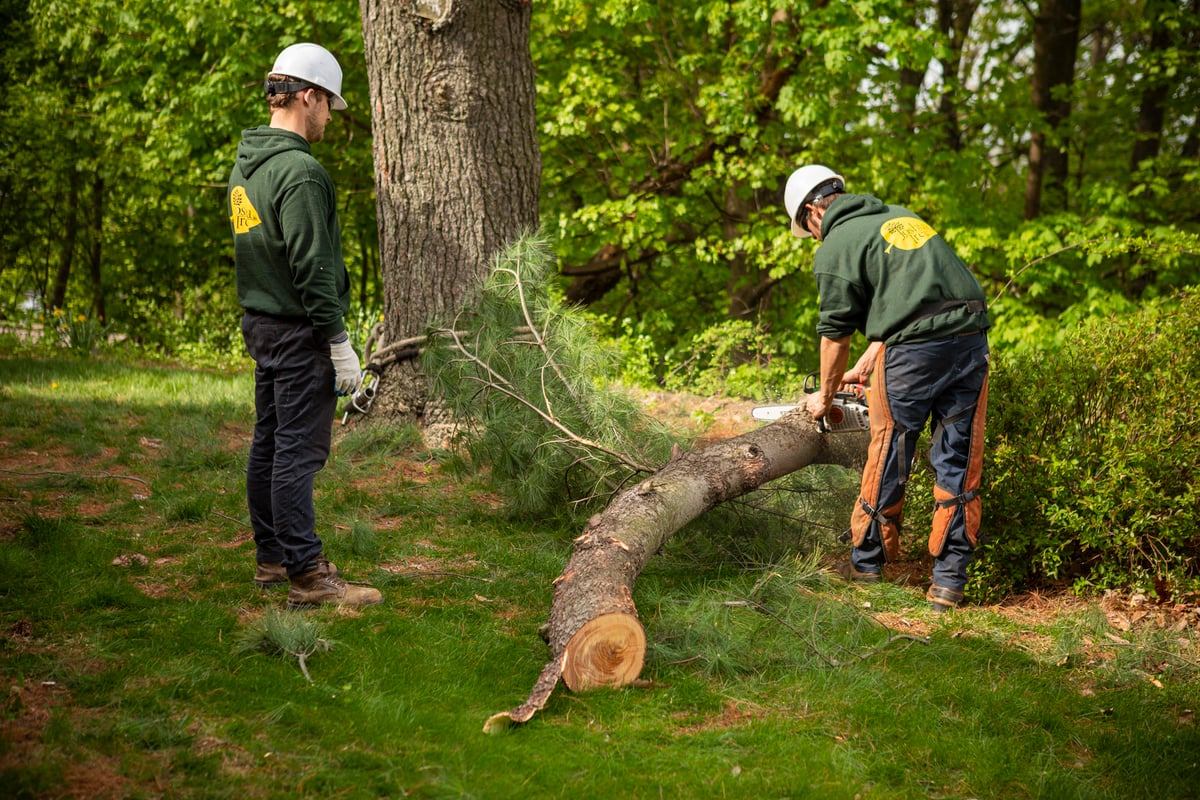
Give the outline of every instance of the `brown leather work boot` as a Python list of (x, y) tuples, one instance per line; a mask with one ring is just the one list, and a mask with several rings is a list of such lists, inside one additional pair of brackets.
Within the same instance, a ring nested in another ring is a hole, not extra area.
[(882, 581), (882, 577), (881, 573), (875, 572), (866, 572), (855, 569), (852, 563), (848, 558), (835, 565), (833, 572), (848, 582), (878, 583)]
[[(259, 588), (265, 590), (285, 585), (290, 582), (285, 568), (281, 563), (265, 562), (258, 562), (253, 582)], [(331, 562), (325, 561), (335, 578), (338, 574), (336, 566)]]
[(285, 567), (280, 563), (258, 562), (254, 578), (254, 582), (257, 587), (264, 590), (288, 584), (288, 578)]
[(321, 559), (315, 569), (291, 579), (287, 602), (287, 609), (292, 610), (312, 609), (324, 604), (353, 607), (363, 607), (381, 603), (383, 599), (382, 594), (374, 588), (348, 584), (339, 577), (333, 565)]

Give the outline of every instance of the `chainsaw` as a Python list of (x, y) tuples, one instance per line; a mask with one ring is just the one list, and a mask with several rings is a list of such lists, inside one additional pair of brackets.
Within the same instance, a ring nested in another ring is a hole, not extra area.
[[(868, 398), (868, 388), (862, 384), (846, 384), (835, 395), (833, 403), (826, 415), (818, 421), (817, 428), (821, 432), (869, 431)], [(767, 421), (776, 420), (799, 406), (795, 404), (756, 407), (752, 411), (752, 415), (755, 419)], [(803, 390), (806, 395), (817, 391), (818, 372), (811, 372), (804, 378)]]
[(365, 414), (369, 412), (374, 402), (378, 387), (377, 383), (378, 377), (374, 371), (369, 369), (364, 371), (362, 383), (356, 393), (347, 399), (343, 405), (343, 411), (342, 426), (346, 425), (351, 413), (358, 413)]

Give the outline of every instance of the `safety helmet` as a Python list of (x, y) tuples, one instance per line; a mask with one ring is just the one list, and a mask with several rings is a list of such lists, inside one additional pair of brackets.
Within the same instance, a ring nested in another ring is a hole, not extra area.
[(798, 224), (797, 214), (805, 205), (830, 194), (846, 191), (844, 178), (823, 165), (808, 165), (795, 170), (788, 179), (785, 190), (785, 206), (791, 222), (791, 232), (797, 237), (806, 238), (811, 236), (810, 232)]
[(348, 107), (341, 95), (342, 71), (337, 61), (329, 51), (320, 45), (309, 43), (298, 43), (285, 48), (278, 56), (270, 72), (295, 78), (313, 87), (329, 92), (332, 96), (331, 109), (336, 110), (343, 110)]

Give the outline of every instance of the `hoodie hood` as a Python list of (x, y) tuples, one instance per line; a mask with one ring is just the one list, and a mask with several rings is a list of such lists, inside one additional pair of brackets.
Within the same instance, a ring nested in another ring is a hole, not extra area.
[(243, 131), (242, 138), (238, 145), (236, 160), (237, 167), (245, 178), (249, 179), (257, 169), (276, 155), (284, 152), (295, 151), (311, 154), (311, 146), (303, 137), (293, 132), (267, 126), (260, 126)]
[(862, 216), (871, 216), (889, 211), (882, 201), (872, 195), (847, 193), (838, 198), (827, 210), (822, 220), (822, 239), (827, 238), (835, 227), (845, 221)]

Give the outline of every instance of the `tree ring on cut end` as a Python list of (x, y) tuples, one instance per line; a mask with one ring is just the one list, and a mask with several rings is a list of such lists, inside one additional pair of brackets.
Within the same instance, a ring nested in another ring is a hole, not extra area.
[(630, 684), (638, 678), (644, 665), (646, 642), (643, 626), (635, 616), (619, 611), (600, 615), (588, 621), (572, 636), (565, 648), (562, 678), (571, 691), (580, 692), (603, 687), (618, 687)]

